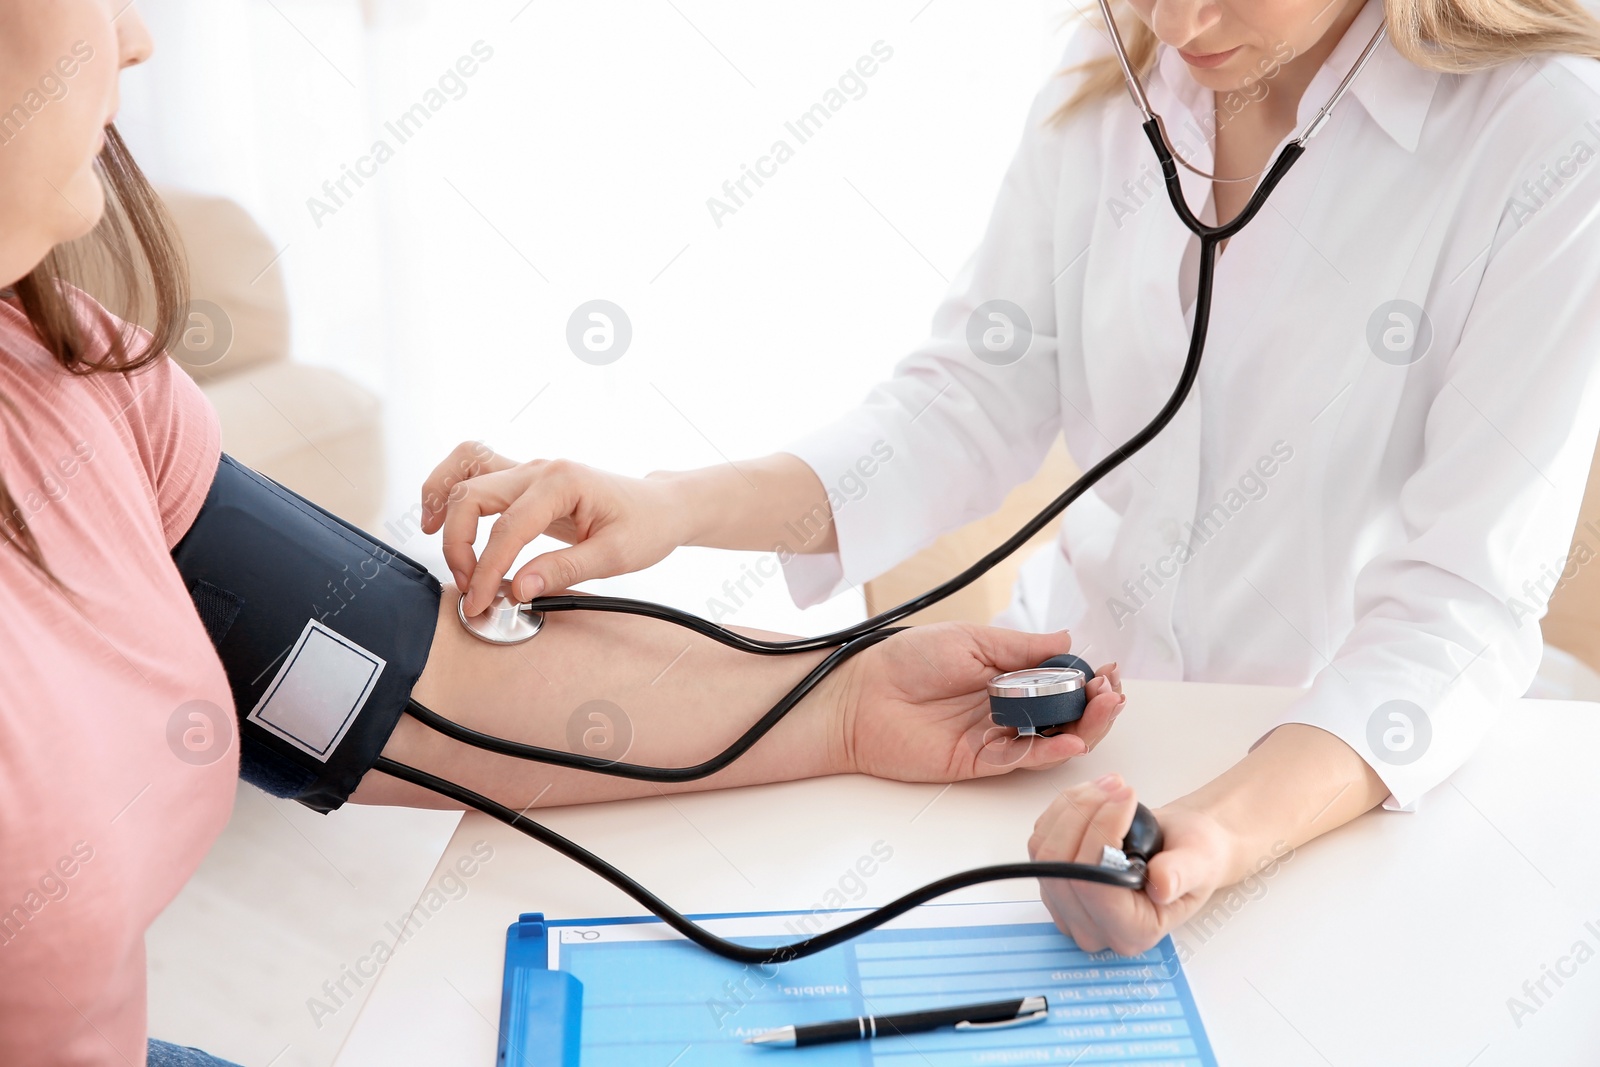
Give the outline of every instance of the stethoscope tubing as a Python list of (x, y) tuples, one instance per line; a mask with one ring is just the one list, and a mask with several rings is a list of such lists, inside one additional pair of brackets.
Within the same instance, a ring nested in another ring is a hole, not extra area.
[(1013, 879), (1065, 878), (1140, 890), (1145, 884), (1145, 866), (1137, 860), (1126, 870), (1082, 863), (1032, 862), (991, 865), (957, 873), (919, 887), (840, 926), (786, 945), (762, 948), (740, 944), (711, 933), (612, 864), (555, 831), (502, 804), (469, 789), (387, 757), (380, 757), (374, 769), (474, 808), (566, 856), (618, 888), (689, 941), (727, 960), (748, 965), (777, 965), (825, 951), (884, 924), (922, 904), (969, 886)]
[(842, 645), (815, 666), (766, 713), (743, 734), (718, 754), (696, 765), (674, 768), (651, 767), (516, 742), (464, 726), (428, 708), (413, 698), (408, 702), (405, 713), (433, 729), (459, 742), (502, 755), (627, 779), (666, 783), (680, 783), (704, 778), (729, 766), (779, 723), (811, 690), (844, 661), (904, 629), (890, 627), (865, 634)]

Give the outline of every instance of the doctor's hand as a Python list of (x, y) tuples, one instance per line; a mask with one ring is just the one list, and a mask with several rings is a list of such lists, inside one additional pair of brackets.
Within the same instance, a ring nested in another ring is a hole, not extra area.
[[(616, 475), (564, 459), (518, 462), (496, 454), (480, 442), (463, 442), (432, 473), (422, 486), (422, 532), (430, 534), (443, 529), (443, 554), (458, 587), (467, 592), (465, 610), (472, 615), (486, 608), (521, 550), (543, 533), (570, 544), (570, 548), (542, 553), (519, 569), (513, 578), (515, 596), (521, 601), (565, 590), (587, 579), (630, 573), (654, 565), (689, 538), (684, 511), (662, 482)], [(473, 555), (480, 517), (499, 514), (480, 556)]]
[(1106, 734), (1125, 701), (1115, 664), (1100, 668), (1088, 688), (1090, 699), (1083, 717), (1055, 736), (1022, 738), (991, 723), (986, 686), (994, 674), (1032, 667), (1071, 648), (1067, 633), (1033, 634), (1002, 628), (950, 622), (916, 627), (897, 633), (847, 661), (838, 671), (845, 676), (841, 726), (845, 769), (889, 779), (917, 782), (946, 782), (1002, 774), (1012, 770), (1054, 767), (1093, 748)]
[[(1220, 887), (1233, 883), (1235, 843), (1229, 832), (1208, 813), (1173, 805), (1153, 811), (1164, 835), (1164, 848), (1150, 862), (1144, 891), (1066, 879), (1040, 879), (1041, 896), (1057, 925), (1085, 951), (1113, 950), (1121, 955), (1137, 955), (1153, 947), (1167, 933), (1189, 919)], [(1068, 788), (1038, 819), (1027, 849), (1034, 861), (1099, 864), (1105, 844), (1119, 848), (1131, 824), (1136, 804), (1134, 790), (1115, 774)]]

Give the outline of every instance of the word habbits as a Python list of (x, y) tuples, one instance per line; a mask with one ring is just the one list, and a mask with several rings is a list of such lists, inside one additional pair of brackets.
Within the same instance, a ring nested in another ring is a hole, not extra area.
[(785, 130), (795, 139), (795, 146), (782, 136), (773, 142), (768, 152), (758, 158), (753, 167), (742, 163), (740, 175), (723, 183), (721, 191), (726, 199), (713, 196), (705, 201), (712, 220), (720, 230), (726, 217), (735, 214), (754, 194), (750, 182), (758, 189), (764, 185), (764, 179), (775, 178), (779, 166), (791, 160), (796, 155), (796, 146), (805, 144), (820, 131), (826, 122), (852, 99), (858, 100), (866, 95), (868, 88), (866, 80), (878, 72), (880, 64), (887, 63), (894, 55), (894, 49), (881, 39), (870, 47), (870, 55), (864, 54), (837, 79), (836, 86), (828, 89), (818, 101), (792, 121), (784, 122)]
[(385, 122), (384, 129), (394, 140), (394, 145), (382, 137), (373, 143), (368, 153), (360, 157), (353, 164), (341, 164), (341, 176), (324, 182), (322, 189), (325, 199), (314, 196), (307, 199), (307, 208), (316, 227), (320, 229), (325, 218), (337, 214), (367, 182), (377, 176), (379, 167), (396, 157), (398, 147), (406, 144), (439, 112), (450, 102), (462, 99), (468, 92), (467, 80), (478, 73), (480, 65), (490, 62), (495, 50), (482, 39), (471, 45), (470, 55), (463, 55), (437, 79), (436, 85), (427, 89), (418, 101), (392, 120)]

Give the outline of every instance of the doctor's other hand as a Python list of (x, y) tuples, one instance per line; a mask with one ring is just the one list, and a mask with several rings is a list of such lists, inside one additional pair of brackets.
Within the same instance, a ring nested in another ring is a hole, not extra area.
[[(463, 442), (432, 472), (422, 487), (422, 532), (430, 534), (443, 529), (443, 554), (458, 587), (467, 592), (465, 610), (472, 615), (486, 608), (521, 550), (543, 533), (559, 539), (572, 547), (540, 554), (513, 575), (514, 596), (521, 601), (562, 591), (585, 580), (634, 572), (659, 562), (688, 538), (685, 512), (662, 482), (616, 475), (564, 459), (519, 462), (496, 454), (480, 442)], [(480, 556), (473, 553), (480, 517), (499, 514)]]
[[(1144, 891), (1067, 879), (1040, 879), (1041, 896), (1058, 927), (1088, 953), (1108, 949), (1128, 957), (1148, 950), (1202, 907), (1217, 889), (1233, 882), (1235, 840), (1211, 814), (1175, 805), (1153, 811), (1163, 833), (1164, 847), (1150, 862)], [(1069, 788), (1038, 818), (1027, 848), (1034, 861), (1099, 864), (1105, 844), (1119, 848), (1132, 822), (1137, 801), (1133, 789), (1114, 773)]]
[(1088, 688), (1090, 698), (1083, 717), (1055, 736), (1018, 737), (1013, 730), (995, 726), (990, 717), (986, 684), (998, 673), (1032, 667), (1071, 648), (1068, 633), (1033, 634), (1004, 628), (949, 622), (914, 627), (895, 634), (847, 661), (838, 672), (844, 675), (841, 732), (844, 769), (900, 781), (945, 782), (1002, 774), (1012, 770), (1051, 768), (1092, 749), (1106, 734), (1125, 702), (1115, 663), (1098, 669)]

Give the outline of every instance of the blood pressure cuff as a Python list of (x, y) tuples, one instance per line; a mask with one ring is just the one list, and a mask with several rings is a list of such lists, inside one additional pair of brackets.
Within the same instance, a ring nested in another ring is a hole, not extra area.
[(172, 554), (228, 676), (240, 725), (241, 776), (266, 791), (324, 812), (340, 807), (381, 754), (426, 663), (436, 623), (442, 586), (425, 568), (340, 519), (223, 454), (205, 504)]

